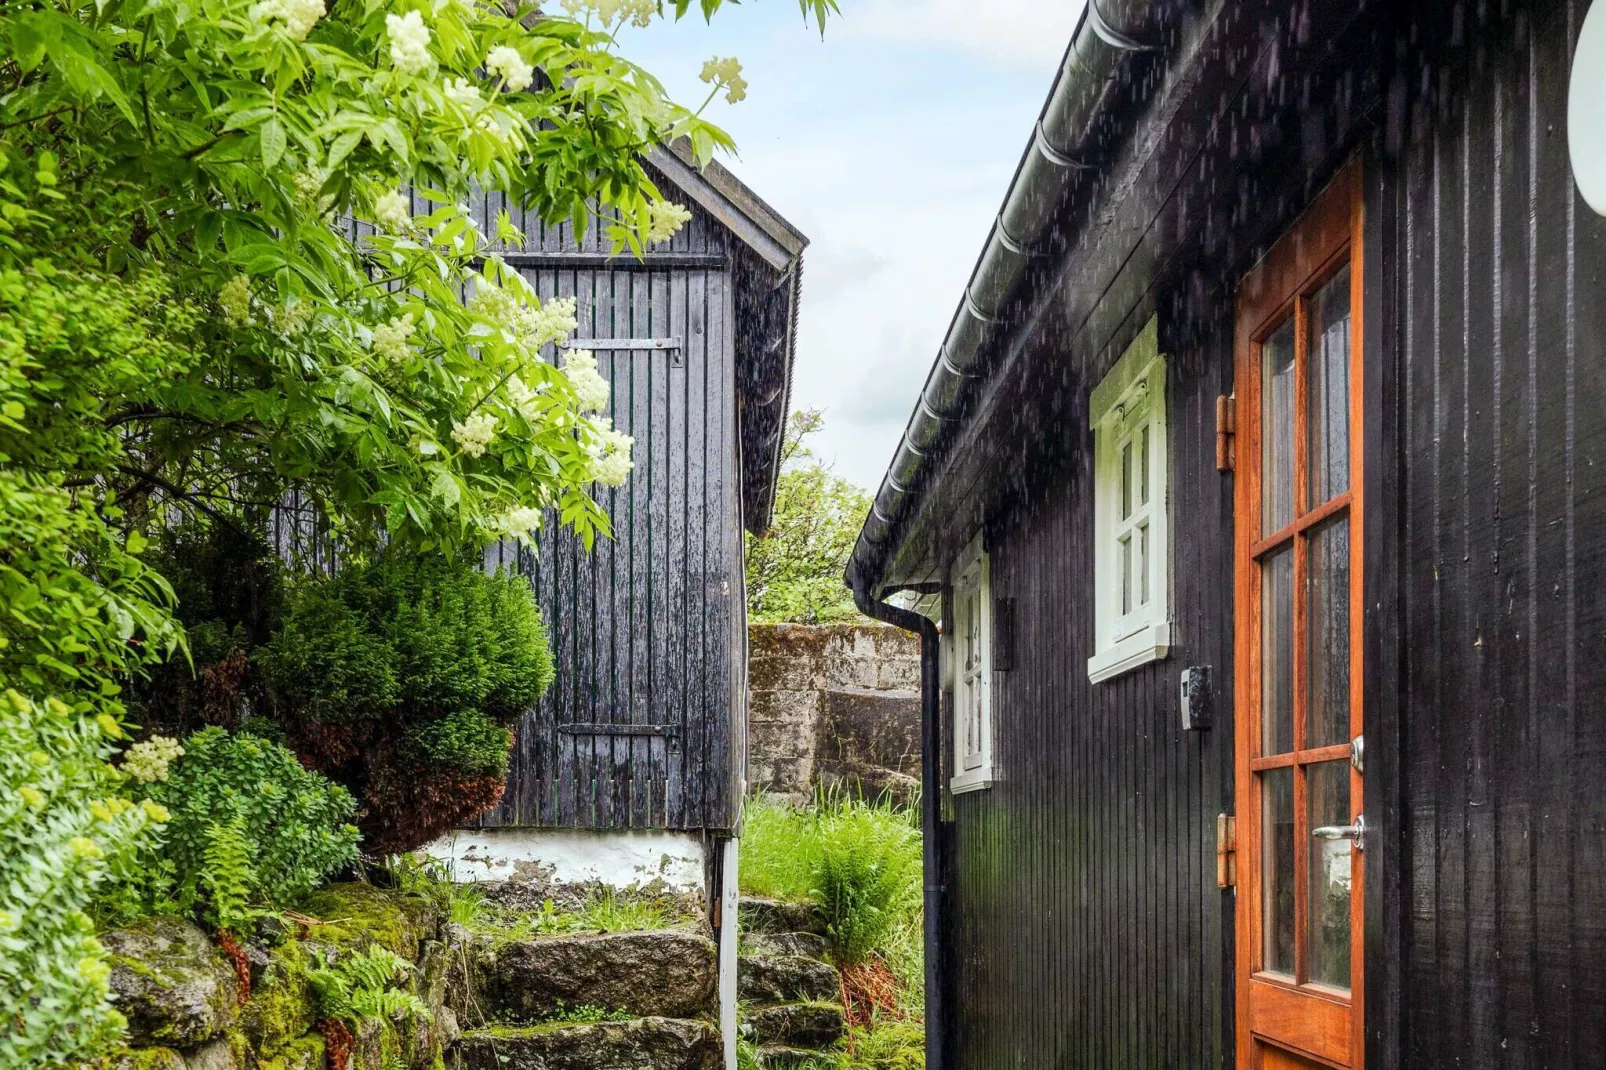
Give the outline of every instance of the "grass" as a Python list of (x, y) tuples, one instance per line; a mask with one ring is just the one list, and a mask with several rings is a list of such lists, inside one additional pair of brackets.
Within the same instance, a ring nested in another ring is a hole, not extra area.
[(851, 982), (861, 966), (868, 976), (896, 978), (896, 996), (854, 1024), (843, 1052), (820, 1057), (817, 1070), (840, 1070), (849, 1066), (878, 1070), (919, 1070), (924, 1064), (924, 974), (921, 887), (921, 843), (917, 812), (884, 802), (870, 803), (840, 795), (822, 795), (809, 807), (794, 807), (761, 799), (750, 800), (745, 811), (738, 876), (743, 894), (814, 903), (825, 917), (835, 959)]

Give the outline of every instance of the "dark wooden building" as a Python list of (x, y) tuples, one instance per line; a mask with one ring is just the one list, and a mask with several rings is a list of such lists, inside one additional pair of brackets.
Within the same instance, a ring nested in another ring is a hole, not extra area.
[[(1579, 191), (1599, 188), (1603, 99), (1575, 97), (1606, 60), (1606, 5), (1570, 0), (1401, 4), (1395, 0), (1091, 0), (857, 546), (847, 577), (866, 610), (926, 633), (928, 657), (928, 1014), (931, 1068), (1606, 1067), (1606, 223)], [(909, 590), (936, 597), (943, 633), (883, 600)]]
[[(595, 226), (578, 242), (570, 224), (548, 227), (512, 208), (512, 220), (526, 235), (526, 248), (504, 254), (544, 297), (577, 298), (579, 325), (569, 345), (592, 350), (612, 388), (608, 416), (635, 440), (633, 473), (623, 488), (598, 490), (614, 532), (589, 552), (569, 533), (549, 530), (532, 549), (509, 542), (488, 552), (487, 566), (516, 565), (535, 585), (550, 634), (558, 676), (538, 707), (519, 724), (506, 794), (481, 827), (666, 830), (723, 834), (737, 825), (746, 769), (746, 638), (742, 530), (762, 531), (769, 525), (788, 399), (804, 237), (717, 162), (700, 171), (676, 150), (663, 149), (648, 157), (649, 170), (667, 198), (689, 207), (694, 217), (667, 243), (615, 258)], [(491, 196), (476, 208), (490, 230), (503, 204)]]

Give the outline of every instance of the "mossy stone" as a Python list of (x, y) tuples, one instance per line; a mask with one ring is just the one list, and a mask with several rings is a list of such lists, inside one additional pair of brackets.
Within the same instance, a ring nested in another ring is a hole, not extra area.
[(267, 966), (242, 1012), (239, 1027), (249, 1037), (259, 1056), (271, 1056), (285, 1046), (299, 1042), (312, 1028), (318, 1016), (316, 1001), (310, 982), (310, 972), (314, 964), (310, 950), (299, 941), (289, 940), (270, 952)]
[(298, 907), (301, 912), (322, 922), (307, 927), (306, 941), (348, 950), (364, 950), (377, 942), (409, 961), (418, 961), (420, 941), (434, 936), (440, 925), (439, 906), (427, 896), (388, 892), (360, 882), (330, 884), (308, 895)]
[(112, 967), (110, 984), (129, 1023), (129, 1038), (134, 1046), (194, 1047), (216, 1036), (232, 1024), (239, 1012), (236, 974), (203, 931), (183, 918), (157, 915), (100, 936)]
[(163, 1047), (124, 1048), (103, 1057), (90, 1064), (96, 1070), (185, 1070), (184, 1058), (174, 1049)]

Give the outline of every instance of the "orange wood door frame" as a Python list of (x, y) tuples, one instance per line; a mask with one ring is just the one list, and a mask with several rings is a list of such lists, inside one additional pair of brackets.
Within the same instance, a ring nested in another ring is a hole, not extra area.
[[(1235, 809), (1237, 814), (1236, 1043), (1238, 1070), (1309, 1066), (1360, 1068), (1363, 1062), (1364, 852), (1350, 850), (1349, 990), (1308, 983), (1309, 828), (1305, 768), (1348, 756), (1348, 745), (1305, 748), (1308, 702), (1307, 533), (1348, 514), (1348, 715), (1351, 738), (1362, 734), (1362, 502), (1363, 206), (1362, 169), (1358, 159), (1347, 166), (1244, 280), (1238, 292), (1235, 338), (1237, 410), (1235, 534)], [(1348, 436), (1348, 490), (1323, 502), (1308, 501), (1308, 297), (1349, 267)], [(1265, 769), (1294, 768), (1293, 837), (1294, 966), (1291, 980), (1262, 972), (1264, 901), (1260, 777)], [(1294, 322), (1293, 520), (1272, 532), (1262, 531), (1262, 342), (1292, 318)], [(1292, 547), (1292, 677), (1293, 751), (1262, 756), (1262, 554)], [(1362, 773), (1350, 768), (1349, 805), (1352, 815), (1362, 813)]]

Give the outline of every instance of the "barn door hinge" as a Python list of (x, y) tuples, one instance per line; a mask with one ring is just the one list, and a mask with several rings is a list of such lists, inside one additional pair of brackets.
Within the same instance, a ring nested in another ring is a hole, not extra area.
[(1216, 851), (1217, 885), (1222, 888), (1236, 886), (1236, 816), (1223, 813), (1217, 815), (1217, 847)]
[(1236, 425), (1236, 400), (1234, 395), (1220, 395), (1216, 400), (1216, 465), (1219, 471), (1228, 471), (1234, 468)]

